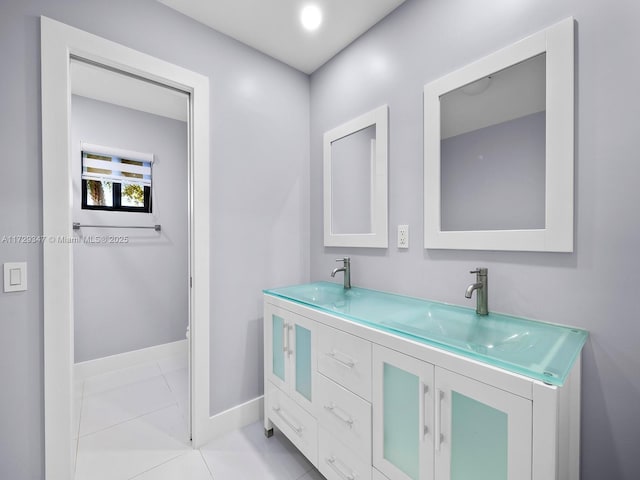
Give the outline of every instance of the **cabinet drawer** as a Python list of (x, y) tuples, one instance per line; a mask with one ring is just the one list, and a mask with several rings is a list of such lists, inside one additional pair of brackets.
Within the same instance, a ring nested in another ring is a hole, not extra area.
[(309, 460), (315, 466), (317, 466), (317, 420), (293, 401), (289, 396), (274, 385), (269, 382), (268, 386), (266, 404), (266, 415)]
[(327, 480), (344, 480), (348, 479), (359, 480), (371, 480), (372, 476), (372, 468), (370, 462), (366, 462), (358, 455), (353, 452), (342, 442), (328, 431), (321, 427), (319, 431), (318, 469)]
[(327, 326), (321, 326), (318, 330), (318, 371), (348, 389), (367, 400), (371, 401), (371, 342)]
[(322, 375), (318, 375), (317, 384), (317, 416), (319, 423), (365, 461), (371, 464), (371, 447), (372, 421), (371, 404)]

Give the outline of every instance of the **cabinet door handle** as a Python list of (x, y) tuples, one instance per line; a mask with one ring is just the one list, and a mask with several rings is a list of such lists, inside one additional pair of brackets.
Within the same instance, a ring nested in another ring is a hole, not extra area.
[(283, 324), (283, 329), (282, 327), (283, 335), (283, 343), (282, 341), (283, 347), (283, 351), (284, 353), (288, 353), (288, 324), (284, 323)]
[[(352, 369), (355, 365), (355, 361), (348, 356), (339, 352), (333, 350), (330, 352), (326, 352), (326, 356), (332, 359), (336, 362), (348, 368)], [(339, 358), (338, 354), (339, 354), (347, 359), (345, 360), (341, 360), (343, 359)]]
[(302, 436), (303, 427), (297, 425), (290, 419), (289, 419), (287, 414), (278, 406), (275, 406), (271, 408), (290, 428), (294, 430), (294, 431), (298, 436)]
[(287, 327), (288, 331), (287, 335), (288, 339), (287, 343), (288, 351), (288, 355), (291, 356), (294, 352), (294, 351), (291, 347), (291, 338), (290, 334), (293, 330), (294, 329), (294, 325), (292, 324), (288, 324)]
[(326, 410), (333, 414), (333, 415), (347, 425), (349, 428), (353, 428), (354, 420), (345, 412), (344, 412), (339, 408), (332, 402), (328, 405), (325, 405), (324, 408)]
[(286, 354), (290, 356), (293, 352), (294, 351), (290, 348), (291, 346), (289, 331), (293, 330), (293, 325), (284, 323), (286, 324), (283, 324), (283, 350)]
[(423, 382), (421, 382), (419, 394), (419, 421), (422, 428), (421, 439), (424, 440), (428, 434), (427, 415), (426, 410), (428, 390), (428, 385)]
[(356, 477), (351, 473), (347, 473), (345, 472), (339, 467), (335, 457), (333, 456), (332, 456), (325, 459), (327, 464), (342, 478), (346, 480), (355, 480)]
[(435, 428), (436, 426), (434, 438), (436, 451), (440, 451), (442, 441), (441, 424), (442, 420), (441, 415), (441, 404), (443, 396), (443, 392), (439, 389), (437, 389), (435, 407)]

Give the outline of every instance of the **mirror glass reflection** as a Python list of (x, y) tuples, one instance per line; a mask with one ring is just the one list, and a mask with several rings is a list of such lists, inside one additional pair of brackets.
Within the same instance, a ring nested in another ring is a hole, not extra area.
[(331, 229), (333, 233), (342, 234), (367, 234), (373, 231), (372, 210), (372, 177), (375, 152), (376, 124), (375, 124), (331, 142), (331, 196), (332, 208)]
[(542, 53), (527, 60), (463, 86), (440, 96), (441, 231), (467, 231), (545, 229), (545, 204), (546, 54)]

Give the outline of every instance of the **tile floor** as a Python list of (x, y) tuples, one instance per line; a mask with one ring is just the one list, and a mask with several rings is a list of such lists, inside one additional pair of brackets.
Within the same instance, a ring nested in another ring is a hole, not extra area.
[(186, 358), (182, 355), (88, 378), (75, 382), (75, 419), (76, 463), (75, 480), (263, 480), (320, 480), (325, 479), (278, 430), (270, 439), (264, 438), (262, 422), (258, 422), (215, 439), (198, 450), (191, 449), (187, 429), (187, 373)]

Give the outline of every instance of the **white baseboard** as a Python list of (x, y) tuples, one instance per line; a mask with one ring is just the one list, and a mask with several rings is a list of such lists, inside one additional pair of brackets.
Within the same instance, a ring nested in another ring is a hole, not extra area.
[(73, 369), (73, 376), (74, 380), (81, 380), (91, 376), (97, 375), (124, 368), (126, 368), (143, 363), (152, 362), (170, 356), (184, 353), (186, 356), (188, 351), (188, 340), (186, 339), (146, 348), (74, 364)]
[(231, 408), (209, 418), (209, 423), (204, 433), (203, 438), (199, 439), (199, 445), (193, 445), (196, 449), (208, 442), (229, 432), (246, 426), (263, 418), (264, 408), (264, 396), (260, 396), (244, 403)]

